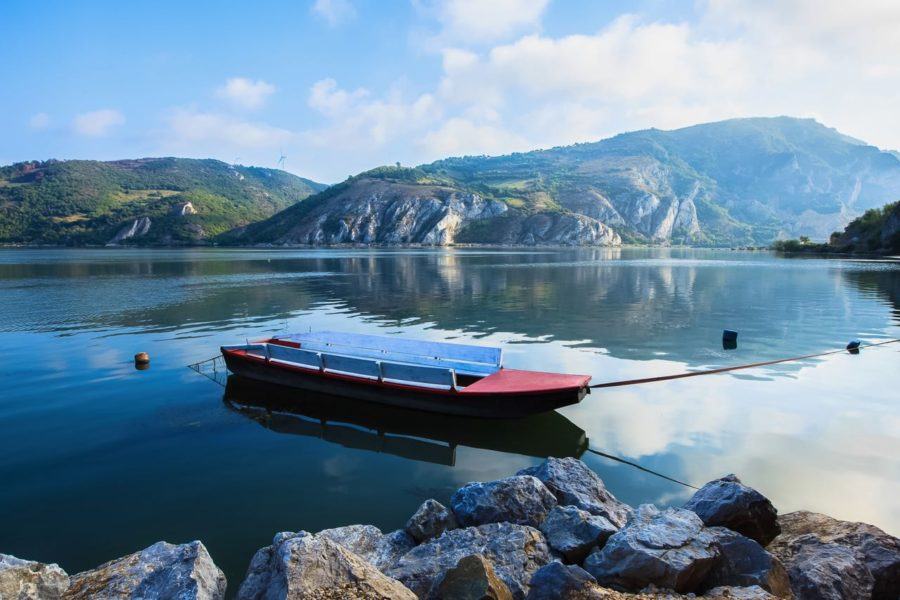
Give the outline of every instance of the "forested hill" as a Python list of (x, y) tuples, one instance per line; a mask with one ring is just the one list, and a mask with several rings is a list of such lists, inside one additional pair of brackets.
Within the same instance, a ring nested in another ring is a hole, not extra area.
[(263, 219), (323, 189), (327, 186), (279, 170), (231, 165), (212, 159), (145, 158), (105, 162), (81, 160), (26, 162), (0, 167), (0, 243), (73, 245), (132, 244), (150, 245), (203, 243), (222, 232)]
[(267, 220), (222, 237), (227, 243), (318, 244), (343, 243), (482, 243), (612, 245), (622, 242), (729, 246), (770, 244), (774, 239), (803, 236), (824, 240), (864, 211), (900, 197), (900, 157), (839, 133), (813, 120), (779, 117), (738, 119), (666, 131), (653, 129), (622, 134), (602, 141), (495, 157), (475, 156), (446, 159), (411, 169), (383, 167), (361, 174)]

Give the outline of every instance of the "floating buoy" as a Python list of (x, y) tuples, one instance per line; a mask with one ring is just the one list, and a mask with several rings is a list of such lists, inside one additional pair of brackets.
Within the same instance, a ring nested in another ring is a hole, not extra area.
[(145, 352), (140, 352), (134, 355), (134, 361), (136, 365), (145, 365), (149, 364), (150, 360), (149, 354)]
[(847, 344), (846, 349), (852, 354), (858, 354), (860, 350), (861, 340), (852, 340)]
[(737, 331), (725, 329), (723, 332), (723, 342), (736, 342), (738, 334)]

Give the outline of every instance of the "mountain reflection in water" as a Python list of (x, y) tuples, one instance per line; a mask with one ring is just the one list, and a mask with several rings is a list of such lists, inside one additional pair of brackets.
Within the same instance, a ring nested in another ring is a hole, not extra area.
[(460, 446), (537, 457), (581, 457), (588, 447), (588, 440), (584, 431), (558, 412), (550, 412), (521, 419), (491, 420), (453, 416), (401, 409), (356, 400), (297, 390), (289, 390), (257, 382), (249, 382), (232, 375), (228, 378), (223, 400), (227, 407), (275, 432), (317, 438), (346, 447), (390, 454), (414, 460), (452, 466), (456, 463), (456, 446)]
[[(0, 514), (13, 516), (0, 525), (0, 552), (59, 564), (69, 572), (82, 571), (160, 540), (203, 540), (231, 583), (243, 580), (250, 557), (278, 531), (317, 530), (353, 523), (372, 523), (386, 531), (401, 527), (426, 497), (445, 502), (464, 483), (506, 477), (551, 455), (579, 456), (623, 502), (681, 505), (693, 491), (678, 482), (698, 485), (731, 472), (765, 493), (782, 512), (807, 509), (900, 532), (900, 414), (897, 401), (900, 347), (892, 346), (736, 373), (598, 390), (579, 404), (546, 415), (501, 426), (439, 416), (406, 414), (319, 397), (290, 403), (267, 391), (221, 388), (184, 367), (213, 355), (224, 344), (310, 328), (500, 345), (509, 368), (591, 374), (596, 384), (840, 349), (853, 337), (872, 342), (900, 336), (900, 264), (887, 261), (784, 259), (768, 253), (667, 248), (625, 249), (414, 249), (231, 250), (227, 249), (0, 250), (0, 448), (0, 505)], [(722, 350), (722, 329), (738, 330), (738, 348)], [(135, 371), (132, 356), (141, 350), (152, 356), (149, 370)]]

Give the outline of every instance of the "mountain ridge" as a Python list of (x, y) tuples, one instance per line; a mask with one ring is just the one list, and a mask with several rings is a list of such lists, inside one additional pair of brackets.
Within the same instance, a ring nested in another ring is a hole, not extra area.
[[(674, 130), (649, 129), (619, 134), (601, 141), (495, 156), (469, 156), (448, 158), (411, 168), (379, 167), (352, 177), (304, 203), (220, 238), (223, 243), (290, 245), (398, 243), (427, 244), (478, 243), (541, 245), (614, 245), (620, 242), (717, 246), (766, 245), (776, 239), (805, 235), (823, 240), (862, 212), (900, 196), (900, 161), (898, 157), (812, 120), (787, 117), (760, 117), (701, 124)], [(461, 210), (458, 200), (467, 195), (470, 203), (494, 206), (490, 212)], [(414, 214), (405, 222), (397, 216)], [(391, 184), (374, 187), (377, 180)]]
[(376, 167), (329, 187), (279, 170), (231, 165), (211, 159), (152, 158), (111, 161), (29, 161), (0, 168), (0, 243), (75, 245), (381, 245), (420, 244), (598, 245), (641, 244), (716, 246), (768, 245), (774, 240), (803, 236), (822, 241), (865, 211), (900, 198), (900, 157), (809, 119), (786, 117), (755, 117), (700, 124), (674, 130), (648, 129), (623, 133), (598, 141), (502, 155), (450, 157), (415, 167)]
[(213, 159), (194, 159), (160, 157), (110, 161), (68, 160), (27, 161), (0, 167), (0, 242), (9, 244), (88, 245), (116, 244), (165, 245), (192, 245), (206, 243), (213, 237), (236, 227), (265, 218), (327, 187), (322, 184), (278, 170), (227, 164)]

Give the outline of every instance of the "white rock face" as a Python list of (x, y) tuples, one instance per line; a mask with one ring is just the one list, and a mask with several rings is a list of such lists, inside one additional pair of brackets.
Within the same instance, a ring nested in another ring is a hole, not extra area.
[(172, 208), (171, 213), (177, 216), (185, 216), (190, 215), (197, 214), (197, 210), (193, 206), (191, 202), (177, 204)]
[(151, 220), (147, 217), (141, 217), (120, 229), (116, 236), (107, 243), (107, 247), (117, 245), (123, 241), (142, 236), (147, 234), (152, 224)]
[(420, 186), (389, 185), (385, 182), (371, 182), (360, 196), (339, 199), (339, 201), (322, 206), (296, 224), (275, 243), (285, 244), (344, 244), (359, 243), (448, 245), (454, 243), (457, 234), (466, 222), (500, 216), (509, 209), (503, 202), (486, 200), (476, 194), (467, 194), (448, 189)]
[(0, 599), (21, 600), (56, 600), (62, 597), (69, 585), (69, 578), (65, 571), (55, 564), (48, 564), (20, 559), (10, 555), (0, 554)]

